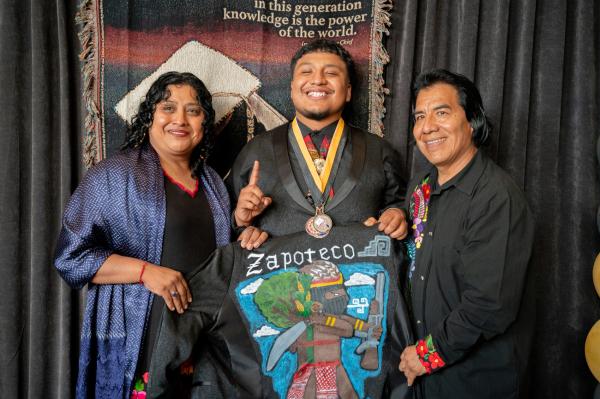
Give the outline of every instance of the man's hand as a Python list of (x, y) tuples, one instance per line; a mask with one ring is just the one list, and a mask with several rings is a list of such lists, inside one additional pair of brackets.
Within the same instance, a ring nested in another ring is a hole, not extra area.
[(404, 373), (407, 379), (407, 385), (411, 387), (417, 377), (426, 374), (426, 369), (421, 363), (417, 354), (416, 348), (415, 344), (410, 346), (406, 347), (401, 355), (401, 360), (399, 366), (399, 370)]
[(241, 247), (250, 250), (256, 249), (266, 241), (269, 234), (253, 226), (250, 226), (245, 228), (236, 241), (240, 241)]
[(382, 213), (378, 220), (373, 217), (369, 218), (363, 222), (364, 225), (369, 227), (379, 223), (378, 230), (395, 239), (402, 240), (407, 236), (408, 230), (408, 226), (405, 215), (403, 210), (396, 208), (389, 208)]
[(237, 226), (249, 226), (255, 217), (259, 215), (272, 203), (272, 198), (265, 196), (258, 186), (260, 164), (257, 159), (254, 163), (248, 185), (241, 190), (234, 213), (235, 221)]

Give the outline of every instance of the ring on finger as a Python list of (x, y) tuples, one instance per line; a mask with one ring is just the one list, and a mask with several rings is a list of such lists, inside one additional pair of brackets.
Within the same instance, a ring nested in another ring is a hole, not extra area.
[(177, 297), (179, 295), (177, 291), (171, 291), (170, 294), (172, 297)]

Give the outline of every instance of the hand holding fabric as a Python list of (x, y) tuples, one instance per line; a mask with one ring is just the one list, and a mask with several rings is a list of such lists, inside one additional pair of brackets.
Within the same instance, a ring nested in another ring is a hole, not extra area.
[(180, 314), (184, 312), (192, 301), (191, 293), (186, 281), (181, 273), (170, 268), (147, 263), (143, 276), (143, 283), (146, 288), (153, 293), (162, 297), (168, 308), (172, 311), (176, 310)]
[(243, 232), (238, 237), (237, 241), (241, 241), (240, 242), (241, 247), (246, 249), (251, 250), (255, 249), (259, 247), (268, 239), (269, 235), (264, 231), (252, 226), (250, 226), (245, 228)]
[(426, 369), (422, 364), (417, 353), (415, 344), (405, 348), (401, 355), (401, 360), (399, 366), (399, 370), (404, 373), (407, 379), (407, 385), (411, 387), (417, 377), (426, 374)]
[(403, 210), (396, 208), (387, 208), (378, 219), (371, 217), (364, 221), (363, 224), (369, 227), (379, 224), (378, 229), (382, 232), (394, 239), (401, 240), (407, 236), (408, 230), (408, 226), (405, 215)]

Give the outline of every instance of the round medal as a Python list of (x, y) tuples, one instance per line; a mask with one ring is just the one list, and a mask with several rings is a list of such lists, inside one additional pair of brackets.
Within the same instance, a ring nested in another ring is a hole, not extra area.
[(316, 230), (321, 233), (329, 233), (332, 227), (332, 220), (327, 214), (321, 213), (322, 214), (318, 214), (313, 217), (313, 225), (315, 229)]
[(314, 225), (314, 221), (315, 217), (310, 217), (307, 221), (305, 225), (305, 229), (308, 234), (313, 237), (318, 238), (322, 238), (328, 235), (329, 232), (322, 233), (315, 229)]

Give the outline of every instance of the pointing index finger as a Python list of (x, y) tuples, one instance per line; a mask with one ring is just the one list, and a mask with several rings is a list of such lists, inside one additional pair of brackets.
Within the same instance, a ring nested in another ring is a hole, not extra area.
[(250, 185), (255, 185), (258, 183), (259, 177), (260, 165), (258, 160), (255, 160), (253, 166), (249, 182)]

